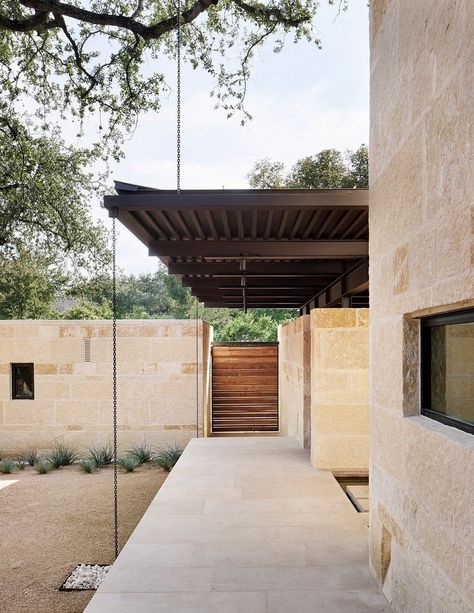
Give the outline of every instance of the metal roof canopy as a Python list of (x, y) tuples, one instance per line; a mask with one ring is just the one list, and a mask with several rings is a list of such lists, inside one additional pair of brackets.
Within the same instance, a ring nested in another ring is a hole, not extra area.
[(160, 190), (116, 182), (117, 195), (104, 197), (104, 204), (111, 217), (115, 216), (148, 247), (150, 255), (158, 256), (172, 274), (180, 276), (183, 286), (190, 288), (193, 295), (209, 307), (260, 308), (300, 308), (303, 314), (315, 307), (368, 306), (368, 189), (256, 190), (165, 190)]

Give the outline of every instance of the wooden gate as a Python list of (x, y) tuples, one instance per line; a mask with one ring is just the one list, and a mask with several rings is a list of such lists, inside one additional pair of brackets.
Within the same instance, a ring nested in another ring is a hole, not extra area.
[(212, 352), (212, 429), (213, 433), (232, 432), (275, 432), (279, 430), (278, 417), (278, 343), (243, 343), (218, 343), (213, 345)]

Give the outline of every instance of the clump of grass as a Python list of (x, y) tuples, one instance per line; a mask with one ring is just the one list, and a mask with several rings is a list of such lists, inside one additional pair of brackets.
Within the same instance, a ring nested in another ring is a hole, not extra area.
[(18, 467), (16, 462), (13, 459), (9, 458), (3, 458), (0, 462), (0, 473), (5, 474), (10, 474), (15, 471)]
[(130, 456), (135, 457), (139, 464), (143, 464), (152, 461), (154, 457), (154, 452), (152, 448), (145, 442), (132, 446), (126, 453)]
[(72, 446), (66, 443), (57, 442), (54, 446), (51, 453), (47, 459), (48, 459), (51, 464), (53, 468), (58, 469), (63, 466), (67, 466), (72, 464), (78, 460), (78, 454), (76, 449)]
[(85, 473), (91, 473), (95, 472), (98, 468), (97, 464), (95, 462), (92, 458), (85, 458), (80, 461), (79, 464), (80, 469)]
[(43, 459), (36, 460), (38, 461), (34, 464), (34, 469), (40, 474), (47, 474), (54, 468), (49, 460), (43, 458)]
[(179, 459), (183, 452), (183, 450), (176, 446), (169, 446), (161, 449), (155, 454), (154, 459), (155, 463), (163, 469), (169, 472), (175, 465)]
[(117, 463), (120, 468), (125, 472), (133, 472), (140, 464), (139, 460), (133, 455), (127, 454), (118, 459)]
[(38, 459), (38, 450), (36, 449), (30, 449), (22, 455), (20, 459), (27, 464), (27, 465), (32, 467), (37, 463)]
[(93, 460), (97, 468), (100, 468), (110, 464), (113, 462), (113, 450), (111, 445), (112, 444), (108, 443), (104, 445), (98, 445), (88, 448), (89, 455), (91, 460)]
[(16, 467), (20, 470), (24, 470), (26, 467), (28, 465), (26, 461), (24, 461), (23, 457), (18, 457), (15, 461)]

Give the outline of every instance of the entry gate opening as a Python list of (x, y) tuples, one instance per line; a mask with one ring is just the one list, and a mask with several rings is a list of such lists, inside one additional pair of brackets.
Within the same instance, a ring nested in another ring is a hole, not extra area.
[(215, 343), (212, 348), (212, 433), (279, 432), (278, 398), (278, 343), (239, 342), (241, 343)]

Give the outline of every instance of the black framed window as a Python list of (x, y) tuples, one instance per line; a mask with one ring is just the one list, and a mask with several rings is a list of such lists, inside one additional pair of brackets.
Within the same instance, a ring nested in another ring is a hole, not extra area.
[(34, 399), (34, 367), (33, 363), (19, 363), (15, 364), (12, 364), (12, 399)]
[(421, 319), (421, 413), (446, 424), (474, 434), (474, 309), (434, 316)]

